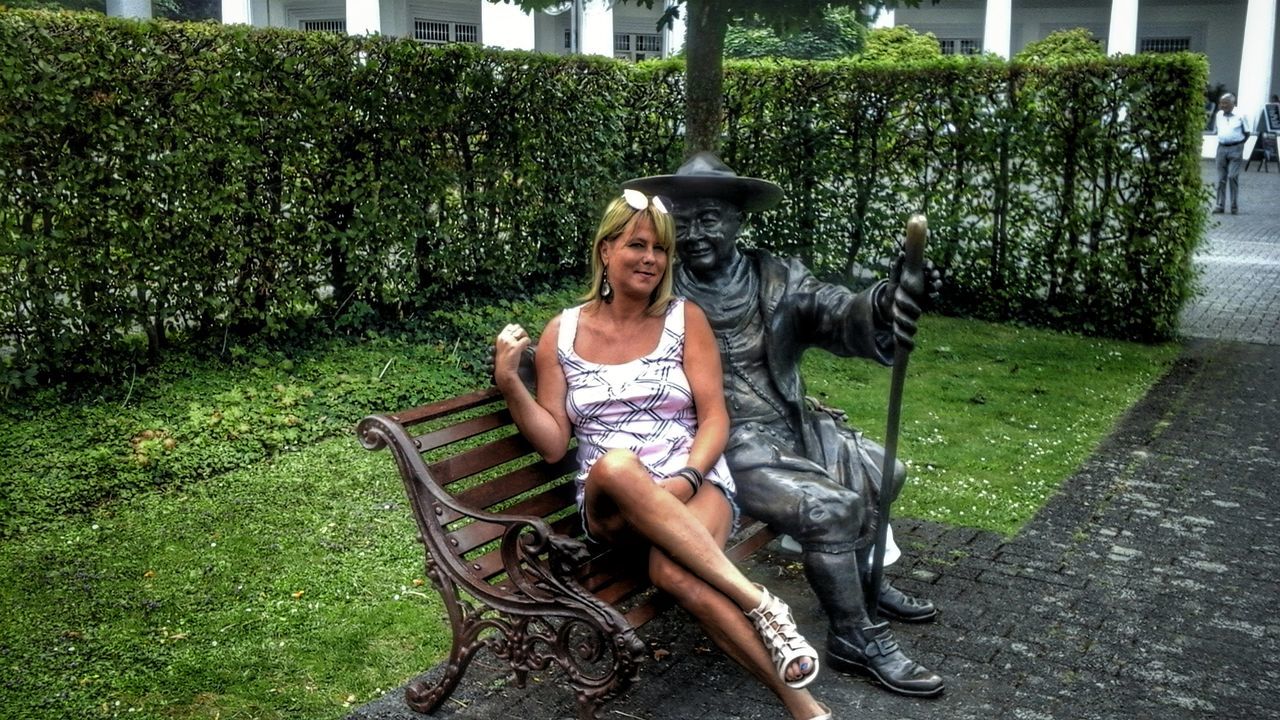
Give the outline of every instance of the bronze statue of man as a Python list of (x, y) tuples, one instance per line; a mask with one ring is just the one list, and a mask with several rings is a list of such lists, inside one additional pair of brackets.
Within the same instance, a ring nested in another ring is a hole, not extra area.
[[(738, 487), (737, 501), (743, 511), (800, 542), (806, 575), (830, 621), (826, 654), (830, 668), (870, 675), (892, 691), (911, 696), (935, 696), (944, 690), (943, 678), (907, 657), (885, 622), (871, 622), (863, 580), (870, 571), (870, 546), (874, 541), (883, 449), (822, 411), (808, 408), (798, 362), (807, 347), (821, 347), (839, 355), (865, 357), (890, 365), (895, 342), (892, 320), (895, 305), (913, 321), (920, 315), (920, 299), (904, 289), (924, 287), (923, 278), (904, 278), (898, 283), (883, 281), (861, 293), (817, 280), (799, 260), (781, 260), (764, 251), (741, 249), (736, 244), (744, 213), (776, 206), (784, 194), (778, 184), (738, 175), (711, 153), (699, 153), (688, 160), (675, 174), (632, 179), (622, 185), (670, 199), (677, 230), (676, 290), (702, 307), (714, 328), (721, 352), (732, 429), (725, 455)], [(937, 614), (932, 603), (905, 594), (885, 582), (881, 589), (877, 615), (907, 621), (928, 621)], [(896, 496), (906, 475), (900, 463), (887, 491)], [(886, 542), (886, 557), (896, 557), (897, 549)]]

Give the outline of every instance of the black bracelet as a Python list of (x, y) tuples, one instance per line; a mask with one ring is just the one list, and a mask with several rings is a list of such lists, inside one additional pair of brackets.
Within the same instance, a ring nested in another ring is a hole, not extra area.
[(704, 473), (691, 466), (685, 466), (673, 474), (683, 476), (689, 483), (695, 495), (702, 485), (705, 479)]

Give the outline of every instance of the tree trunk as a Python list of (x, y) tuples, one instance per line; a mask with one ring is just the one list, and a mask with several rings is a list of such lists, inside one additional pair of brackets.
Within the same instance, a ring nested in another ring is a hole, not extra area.
[(722, 0), (688, 0), (686, 24), (686, 64), (685, 157), (690, 156), (700, 151), (718, 151), (722, 120), (723, 92), (723, 45), (728, 22), (729, 6)]

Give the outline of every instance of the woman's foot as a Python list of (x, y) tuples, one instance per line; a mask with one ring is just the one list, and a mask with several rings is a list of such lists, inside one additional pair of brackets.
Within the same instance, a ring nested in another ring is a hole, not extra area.
[(821, 712), (807, 719), (809, 720), (833, 720), (833, 714), (829, 707), (822, 703), (818, 703)]
[(762, 598), (758, 606), (746, 613), (756, 628), (765, 646), (770, 652), (778, 677), (790, 687), (798, 689), (806, 686), (816, 678), (818, 673), (818, 662), (816, 650), (800, 635), (788, 606), (762, 586), (757, 585), (761, 590)]

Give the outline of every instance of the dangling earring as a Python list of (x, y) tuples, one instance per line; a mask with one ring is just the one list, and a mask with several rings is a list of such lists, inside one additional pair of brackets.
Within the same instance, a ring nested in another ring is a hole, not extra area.
[(602, 273), (599, 296), (602, 301), (607, 304), (611, 304), (613, 300), (613, 290), (607, 278), (607, 268), (603, 268)]

